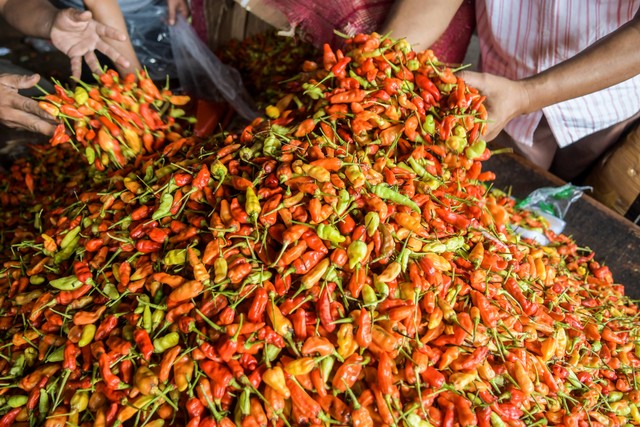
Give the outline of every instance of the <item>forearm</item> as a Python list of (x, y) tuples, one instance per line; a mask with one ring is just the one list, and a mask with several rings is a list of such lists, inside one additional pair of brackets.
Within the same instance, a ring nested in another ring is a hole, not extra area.
[(523, 80), (529, 100), (524, 113), (532, 112), (553, 104), (585, 95), (609, 87), (626, 80), (640, 73), (640, 52), (638, 48), (640, 44), (640, 11), (632, 20), (613, 33), (601, 39), (574, 57), (555, 66), (541, 73)]
[(45, 38), (50, 38), (51, 27), (58, 10), (46, 0), (6, 0), (2, 6), (2, 14), (7, 22), (13, 27), (23, 33), (30, 36)]
[(380, 32), (384, 33), (391, 32), (391, 38), (405, 38), (419, 50), (427, 49), (443, 34), (461, 4), (463, 0), (396, 0), (388, 18)]
[(125, 20), (117, 0), (84, 0), (86, 8), (91, 11), (94, 19), (102, 24), (107, 25), (117, 30), (128, 37), (125, 41), (115, 40), (108, 40), (108, 43), (116, 49), (130, 62), (131, 66), (126, 68), (118, 69), (125, 74), (141, 69), (141, 67), (129, 38)]

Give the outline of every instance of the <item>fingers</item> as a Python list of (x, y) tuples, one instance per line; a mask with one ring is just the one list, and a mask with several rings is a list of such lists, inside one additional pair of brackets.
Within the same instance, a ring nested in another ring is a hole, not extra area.
[(96, 47), (98, 51), (102, 52), (105, 55), (112, 61), (116, 64), (126, 68), (130, 66), (130, 61), (114, 48), (114, 47), (103, 41), (99, 41)]
[(91, 71), (97, 74), (102, 74), (104, 70), (102, 70), (98, 59), (93, 51), (88, 51), (84, 56), (85, 61), (89, 67)]
[(25, 75), (9, 74), (0, 75), (0, 84), (9, 87), (16, 89), (27, 89), (32, 87), (37, 84), (40, 78), (39, 74), (34, 74), (29, 76)]
[(70, 58), (71, 66), (72, 77), (77, 78), (75, 79), (80, 79), (82, 70), (82, 58), (79, 56), (74, 56)]
[(182, 0), (168, 0), (168, 21), (169, 25), (175, 25), (175, 19), (178, 13), (184, 17), (184, 19), (188, 17), (190, 12), (189, 7), (186, 1)]
[(481, 86), (481, 81), (483, 74), (483, 73), (476, 72), (472, 71), (463, 71), (456, 73), (456, 74), (464, 80), (466, 84), (473, 87), (480, 86)]
[(38, 116), (43, 119), (53, 122), (54, 118), (38, 106), (38, 102), (30, 98), (18, 95), (14, 95), (16, 96), (12, 96), (9, 104), (16, 109), (22, 111)]
[(25, 129), (30, 131), (47, 135), (52, 135), (55, 130), (55, 125), (52, 123), (42, 119), (37, 116), (24, 111), (22, 111), (15, 109), (8, 109), (0, 114), (3, 123), (8, 126), (14, 128)]
[(107, 38), (120, 41), (127, 41), (127, 36), (118, 30), (112, 27), (103, 24), (96, 21), (96, 32), (101, 39)]

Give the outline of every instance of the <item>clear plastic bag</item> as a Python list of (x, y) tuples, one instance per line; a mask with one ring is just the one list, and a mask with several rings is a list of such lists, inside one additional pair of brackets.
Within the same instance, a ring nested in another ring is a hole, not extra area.
[(177, 69), (177, 75), (183, 90), (194, 98), (212, 101), (220, 101), (225, 100), (239, 115), (248, 120), (252, 120), (258, 116), (253, 104), (242, 83), (241, 77), (237, 70), (222, 63), (217, 57), (198, 37), (194, 30), (183, 17), (178, 16), (175, 25), (169, 27), (169, 32), (174, 61)]
[(517, 208), (530, 209), (536, 209), (562, 219), (564, 218), (570, 206), (575, 202), (588, 190), (592, 190), (592, 188), (586, 186), (582, 187), (573, 185), (569, 183), (559, 187), (546, 187), (535, 190), (524, 199), (517, 204)]
[(129, 2), (121, 2), (127, 28), (130, 35), (132, 44), (139, 61), (147, 70), (152, 80), (164, 80), (168, 76), (172, 78), (177, 77), (177, 70), (172, 53), (169, 27), (167, 23), (167, 10), (166, 1), (159, 4), (153, 4), (134, 10), (125, 4)]

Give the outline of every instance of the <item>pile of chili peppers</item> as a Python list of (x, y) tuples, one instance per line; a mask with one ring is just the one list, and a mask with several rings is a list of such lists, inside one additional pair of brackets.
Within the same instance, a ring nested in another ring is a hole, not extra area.
[[(258, 119), (238, 133), (225, 133), (204, 142), (193, 138), (143, 151), (119, 168), (76, 167), (83, 162), (68, 144), (50, 148), (34, 148), (32, 157), (18, 162), (2, 180), (0, 227), (0, 355), (0, 425), (118, 425), (255, 426), (332, 425), (428, 427), (475, 426), (603, 426), (640, 425), (638, 311), (608, 270), (566, 236), (546, 232), (552, 243), (544, 247), (513, 234), (513, 218), (527, 218), (506, 195), (486, 190), (494, 174), (481, 170), (490, 153), (481, 137), (486, 119), (483, 97), (428, 52), (415, 53), (406, 42), (364, 33), (347, 40), (345, 53), (325, 47), (322, 61), (304, 61), (301, 73), (286, 83), (289, 93), (266, 109), (267, 119)], [(127, 83), (114, 79), (111, 89)]]
[[(45, 95), (39, 103), (41, 108), (60, 121), (50, 142), (54, 146), (68, 142), (73, 144), (78, 150), (82, 149), (88, 163), (101, 170), (110, 164), (120, 167), (142, 154), (155, 152), (158, 148), (166, 146), (166, 138), (173, 142), (184, 139), (180, 132), (181, 128), (175, 119), (184, 116), (185, 112), (181, 107), (186, 105), (190, 100), (188, 96), (172, 94), (168, 89), (160, 90), (143, 70), (139, 75), (130, 74), (121, 83), (117, 72), (110, 70), (99, 76), (100, 86), (96, 85), (92, 86), (79, 82), (74, 91), (69, 91), (57, 83), (54, 94)], [(73, 133), (71, 137), (66, 131)]]

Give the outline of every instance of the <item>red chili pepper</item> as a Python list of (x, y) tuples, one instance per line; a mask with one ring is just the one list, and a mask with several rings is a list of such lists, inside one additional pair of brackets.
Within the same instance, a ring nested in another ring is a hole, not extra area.
[(116, 389), (121, 381), (120, 378), (113, 374), (110, 367), (110, 358), (106, 353), (102, 353), (99, 357), (99, 362), (100, 372), (104, 381), (108, 388), (112, 389)]
[(153, 344), (149, 335), (147, 331), (143, 329), (137, 328), (133, 334), (134, 340), (137, 345), (140, 352), (145, 360), (149, 361), (154, 350)]

